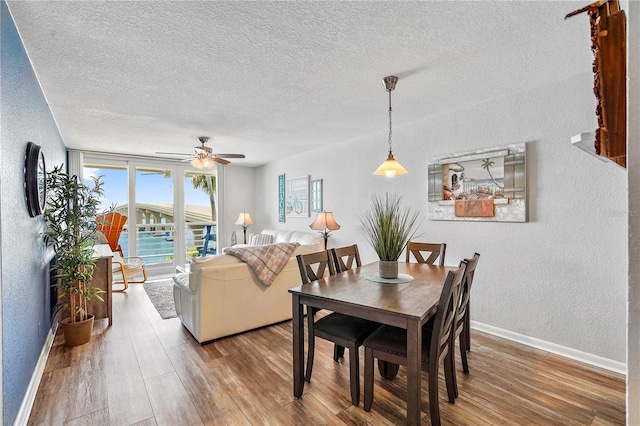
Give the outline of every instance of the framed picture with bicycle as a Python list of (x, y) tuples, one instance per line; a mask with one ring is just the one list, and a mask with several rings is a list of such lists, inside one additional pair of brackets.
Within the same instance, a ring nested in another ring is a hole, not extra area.
[(286, 223), (285, 208), (285, 174), (283, 174), (278, 176), (278, 188), (279, 210), (279, 223)]
[(310, 216), (309, 209), (309, 189), (310, 175), (287, 179), (286, 183), (285, 210), (287, 218), (300, 217), (306, 218)]

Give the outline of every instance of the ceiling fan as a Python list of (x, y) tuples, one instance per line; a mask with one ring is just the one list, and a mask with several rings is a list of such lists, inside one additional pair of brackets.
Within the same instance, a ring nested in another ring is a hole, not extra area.
[(245, 158), (245, 154), (223, 154), (213, 153), (211, 148), (205, 145), (208, 141), (210, 137), (197, 137), (201, 144), (201, 146), (194, 147), (194, 154), (163, 152), (156, 152), (156, 154), (167, 155), (186, 155), (190, 157), (181, 161), (190, 161), (193, 166), (199, 169), (208, 169), (213, 167), (217, 163), (224, 165), (231, 163), (224, 158)]

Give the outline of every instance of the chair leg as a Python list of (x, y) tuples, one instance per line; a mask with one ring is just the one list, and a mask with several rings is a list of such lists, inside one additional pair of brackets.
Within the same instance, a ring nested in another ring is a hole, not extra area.
[(446, 386), (448, 398), (449, 403), (455, 404), (455, 399), (458, 395), (455, 368), (455, 354), (453, 350), (450, 350), (446, 356), (444, 361), (445, 379)]
[(463, 369), (464, 374), (469, 374), (468, 362), (467, 357), (467, 351), (468, 349), (464, 343), (463, 345), (463, 341), (466, 341), (466, 338), (464, 330), (460, 337), (460, 352)]
[(352, 403), (355, 407), (359, 405), (360, 392), (359, 365), (359, 352), (358, 348), (354, 345), (348, 348), (349, 350), (350, 374), (350, 386)]
[(344, 357), (345, 347), (341, 346), (337, 344), (334, 344), (334, 353), (333, 358), (335, 362), (339, 362), (339, 358), (343, 358)]
[(465, 315), (464, 330), (466, 336), (465, 339), (465, 347), (466, 351), (470, 351), (471, 347), (471, 341), (470, 320), (470, 301), (469, 301)]
[(428, 380), (429, 402), (430, 405), (429, 408), (432, 426), (440, 426), (439, 402), (438, 397), (438, 368), (435, 368), (434, 371), (430, 371)]
[(142, 272), (143, 276), (143, 279), (141, 280), (135, 280), (129, 279), (128, 282), (133, 283), (142, 283), (146, 282), (147, 278), (146, 270), (147, 269), (143, 268), (139, 271), (135, 270), (137, 271), (130, 272), (127, 274), (134, 275), (138, 273), (138, 272)]
[(312, 308), (308, 308), (307, 314), (308, 326), (308, 353), (306, 370), (305, 375), (305, 381), (310, 382), (313, 367), (315, 347), (315, 336), (313, 324), (314, 322), (314, 316), (315, 312)]
[(373, 349), (365, 347), (364, 366), (364, 410), (368, 412), (371, 408), (373, 399), (374, 385), (374, 366)]
[(128, 289), (128, 280), (126, 275), (123, 270), (122, 274), (123, 280), (123, 288), (121, 289), (115, 290), (111, 290), (114, 292), (123, 292)]
[(399, 370), (399, 365), (391, 363), (390, 362), (378, 359), (378, 369), (381, 376), (387, 380), (394, 380)]

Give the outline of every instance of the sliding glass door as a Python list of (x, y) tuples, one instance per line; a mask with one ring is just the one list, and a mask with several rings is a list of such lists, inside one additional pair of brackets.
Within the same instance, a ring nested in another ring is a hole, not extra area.
[(195, 257), (217, 253), (217, 177), (214, 169), (204, 172), (179, 164), (164, 164), (140, 160), (130, 161), (91, 156), (85, 156), (83, 172), (85, 179), (91, 176), (102, 176), (105, 192), (102, 208), (115, 205), (115, 209), (128, 217), (127, 223), (119, 241), (125, 255), (142, 257), (150, 272), (167, 273), (174, 271), (175, 266)]
[[(129, 217), (135, 217), (135, 222), (129, 221), (130, 227), (135, 224), (136, 248), (137, 256), (142, 257), (147, 265), (168, 266), (174, 266), (174, 239), (175, 235), (174, 190), (174, 168), (163, 168), (144, 166), (135, 166), (135, 214), (131, 215), (131, 208), (129, 208)], [(134, 235), (134, 229), (130, 229), (130, 235)]]
[(189, 259), (210, 254), (216, 254), (218, 249), (217, 244), (217, 179), (214, 173), (207, 173), (200, 171), (184, 171), (184, 189), (185, 235), (186, 257)]

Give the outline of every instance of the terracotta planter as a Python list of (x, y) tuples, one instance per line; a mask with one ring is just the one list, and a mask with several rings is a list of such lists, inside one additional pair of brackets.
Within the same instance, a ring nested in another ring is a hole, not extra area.
[(381, 278), (393, 279), (398, 277), (398, 261), (385, 261), (379, 260), (379, 274)]
[(66, 318), (61, 322), (65, 340), (65, 345), (70, 346), (76, 346), (84, 344), (90, 341), (94, 320), (94, 315), (89, 315), (87, 319), (82, 321), (71, 323), (70, 318)]

